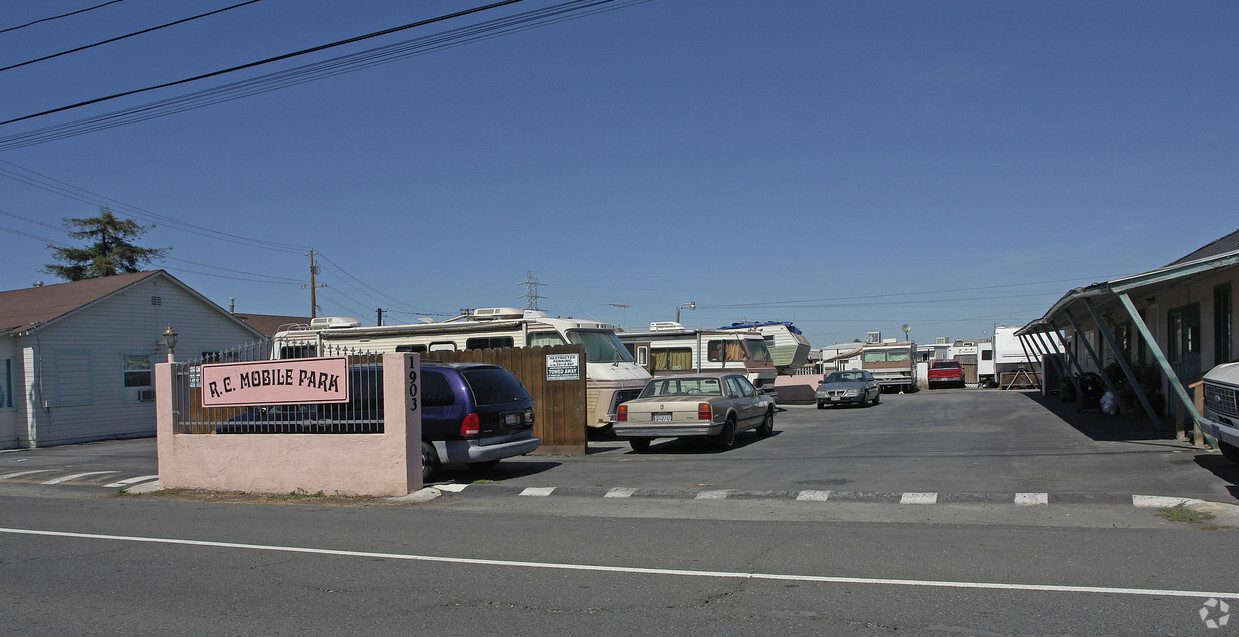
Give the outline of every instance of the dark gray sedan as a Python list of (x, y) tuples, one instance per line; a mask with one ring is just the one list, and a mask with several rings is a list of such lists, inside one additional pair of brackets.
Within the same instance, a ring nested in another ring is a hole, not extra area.
[(863, 407), (879, 404), (881, 391), (880, 386), (870, 372), (862, 370), (844, 370), (830, 373), (818, 387), (815, 394), (817, 407), (823, 409), (829, 404), (858, 404)]

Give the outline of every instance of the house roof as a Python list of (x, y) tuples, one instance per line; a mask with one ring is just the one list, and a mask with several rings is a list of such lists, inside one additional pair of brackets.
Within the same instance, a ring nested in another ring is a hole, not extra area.
[(233, 316), (264, 335), (273, 336), (281, 329), (293, 324), (300, 325), (309, 325), (311, 319), (306, 317), (254, 314), (245, 314), (235, 313)]
[(1236, 231), (1213, 241), (1178, 260), (1167, 265), (1167, 267), (1195, 261), (1232, 252), (1239, 251), (1239, 230)]
[(64, 283), (0, 292), (0, 333), (18, 331), (50, 322), (148, 278), (161, 274), (161, 270), (86, 279)]

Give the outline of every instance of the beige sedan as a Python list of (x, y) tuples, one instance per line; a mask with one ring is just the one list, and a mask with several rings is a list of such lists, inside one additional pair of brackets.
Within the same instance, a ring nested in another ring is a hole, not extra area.
[(711, 439), (718, 449), (727, 450), (734, 446), (736, 433), (754, 428), (759, 436), (769, 436), (773, 431), (774, 401), (762, 391), (756, 389), (743, 373), (674, 374), (656, 377), (649, 381), (638, 398), (625, 402), (618, 407), (614, 432), (617, 437), (628, 440), (634, 451), (645, 451), (655, 437), (702, 437)]

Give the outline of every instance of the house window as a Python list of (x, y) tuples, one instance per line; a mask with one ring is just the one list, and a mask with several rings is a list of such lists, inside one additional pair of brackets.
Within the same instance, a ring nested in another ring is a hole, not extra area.
[(123, 354), (123, 387), (128, 388), (144, 388), (152, 386), (153, 371), (152, 358), (151, 354)]
[(13, 409), (12, 396), (12, 359), (0, 359), (0, 410)]

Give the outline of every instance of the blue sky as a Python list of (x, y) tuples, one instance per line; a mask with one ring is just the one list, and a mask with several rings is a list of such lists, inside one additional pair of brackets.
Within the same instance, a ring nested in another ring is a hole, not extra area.
[[(320, 315), (351, 315), (373, 325), (376, 307), (392, 309), (388, 323), (455, 313), (461, 307), (524, 306), (527, 274), (536, 271), (542, 310), (640, 327), (673, 317), (681, 303), (683, 323), (714, 327), (740, 320), (795, 320), (816, 347), (861, 337), (873, 329), (894, 337), (906, 322), (915, 341), (986, 336), (995, 324), (1023, 325), (1074, 286), (1154, 269), (1239, 228), (1239, 39), (1239, 4), (1231, 2), (861, 2), (656, 0), (467, 44), (177, 114), (22, 147), (11, 144), (22, 133), (556, 4), (528, 1), (219, 78), (0, 126), (0, 290), (57, 280), (38, 271), (52, 259), (45, 240), (69, 243), (59, 220), (94, 216), (101, 205), (155, 227), (138, 243), (173, 249), (162, 267), (225, 308), (233, 298), (238, 312), (308, 315), (308, 250), (322, 253)], [(481, 5), (457, 1), (265, 0), (182, 25), (0, 73), (0, 122), (110, 94), (173, 81)], [(1, 67), (229, 6), (240, 1), (127, 1), (0, 34)], [(100, 3), (92, 0), (6, 4), (0, 30)]]

